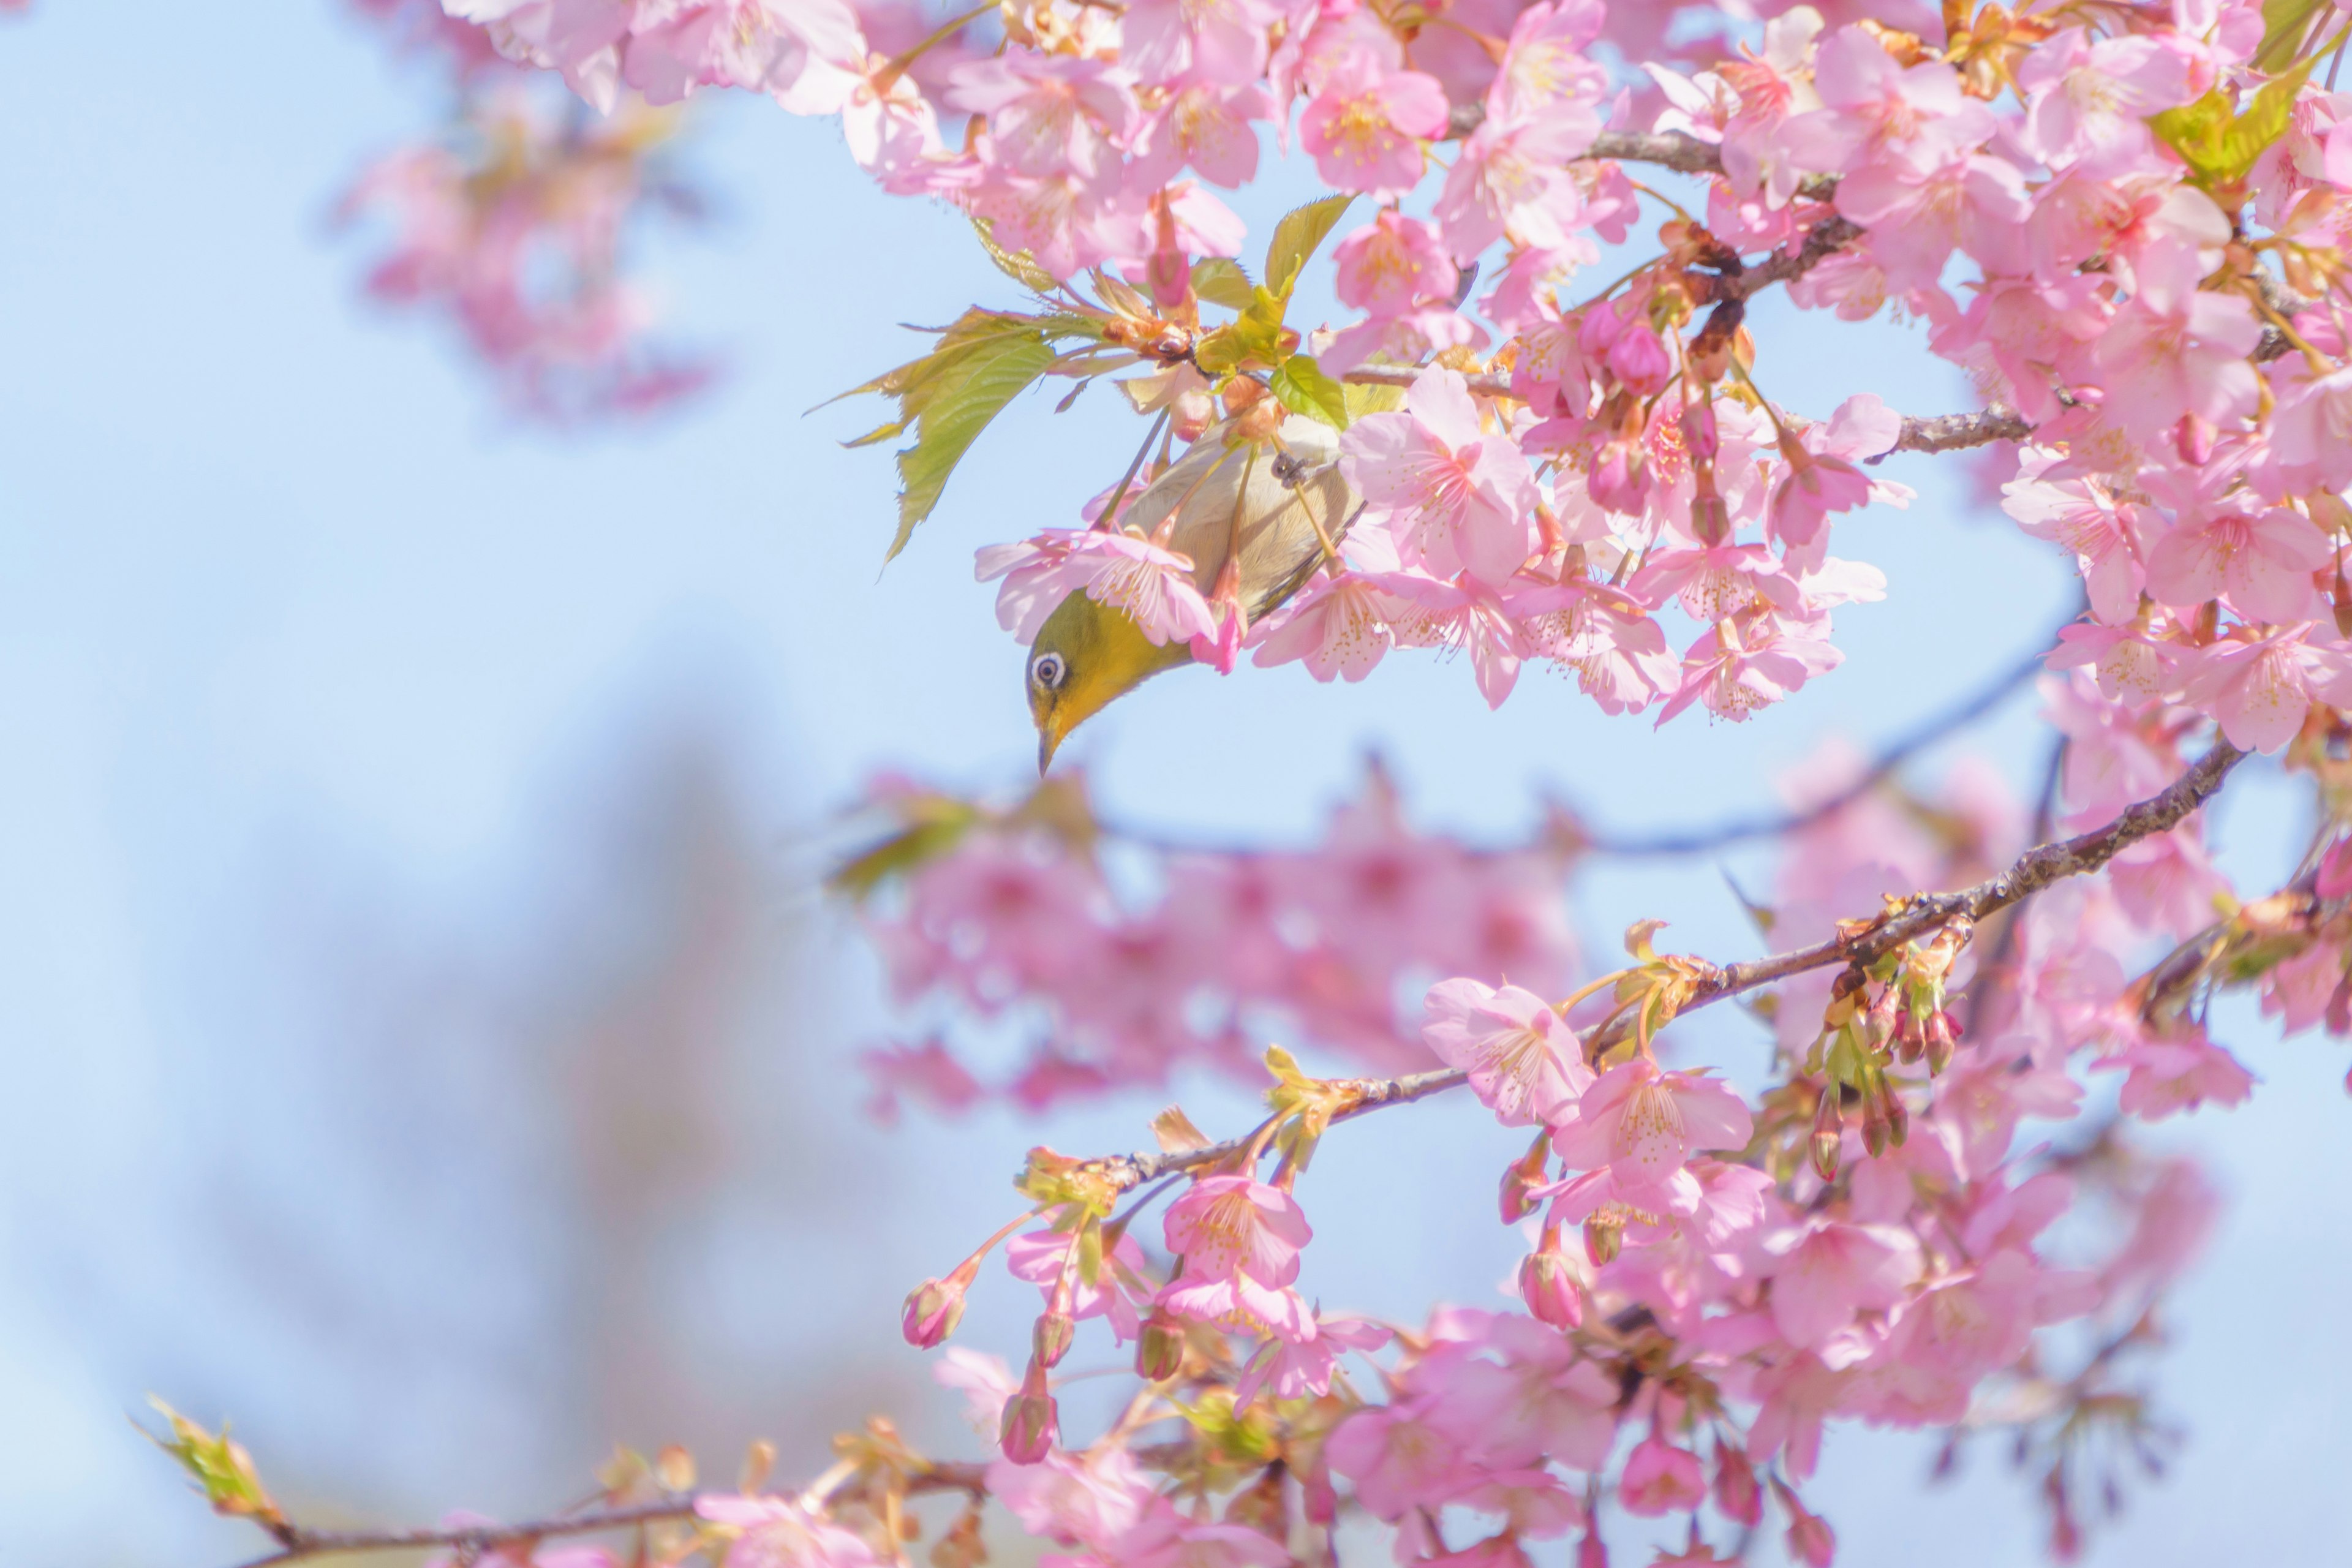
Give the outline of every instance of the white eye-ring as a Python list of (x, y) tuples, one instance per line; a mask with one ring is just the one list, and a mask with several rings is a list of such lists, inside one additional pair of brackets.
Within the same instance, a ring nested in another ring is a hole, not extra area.
[(1059, 689), (1066, 676), (1066, 668), (1062, 657), (1058, 653), (1048, 652), (1039, 656), (1033, 661), (1030, 671), (1032, 681), (1042, 689), (1052, 691)]

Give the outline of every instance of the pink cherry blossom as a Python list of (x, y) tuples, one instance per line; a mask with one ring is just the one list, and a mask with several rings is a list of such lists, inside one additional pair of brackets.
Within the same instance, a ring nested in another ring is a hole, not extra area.
[(1420, 179), (1424, 163), (1423, 142), (1444, 135), (1449, 113), (1443, 87), (1433, 79), (1415, 71), (1389, 69), (1368, 53), (1350, 54), (1330, 73), (1302, 115), (1298, 132), (1323, 181), (1334, 189), (1383, 195), (1409, 191)]
[(1720, 1083), (1692, 1073), (1663, 1070), (1646, 1058), (1636, 1058), (1604, 1072), (1578, 1100), (1574, 1118), (1558, 1124), (1553, 1142), (1564, 1164), (1574, 1170), (1607, 1169), (1633, 1190), (1657, 1190), (1682, 1174), (1691, 1155), (1703, 1151), (1735, 1150), (1746, 1144), (1753, 1130), (1748, 1110), (1738, 1095)]
[(1685, 655), (1681, 682), (1659, 713), (1660, 725), (1702, 699), (1711, 713), (1738, 721), (1800, 689), (1808, 679), (1837, 668), (1843, 655), (1815, 633), (1812, 623), (1789, 622), (1769, 613), (1725, 618), (1695, 642)]
[(1490, 987), (1470, 979), (1452, 979), (1433, 986), (1427, 994), (1423, 1036), (1435, 1054), (1448, 1065), (1467, 1069), (1472, 1089), (1505, 1126), (1520, 1126), (1549, 1121), (1582, 1094), (1593, 1079), (1575, 1033), (1544, 999), (1517, 986)]
[(1311, 1238), (1312, 1231), (1297, 1202), (1288, 1193), (1243, 1175), (1202, 1177), (1170, 1207), (1164, 1224), (1167, 1246), (1183, 1259), (1189, 1278), (1222, 1279), (1244, 1270), (1265, 1285), (1283, 1287), (1297, 1278), (1299, 1251)]
[(1918, 1240), (1907, 1230), (1895, 1226), (1817, 1223), (1790, 1229), (1766, 1240), (1772, 1321), (1791, 1343), (1818, 1352), (1861, 1311), (1890, 1308), (1904, 1300), (1908, 1287), (1920, 1275), (1922, 1265)]
[(1147, 82), (1170, 82), (1190, 72), (1199, 81), (1247, 86), (1260, 75), (1268, 60), (1268, 29), (1283, 16), (1280, 8), (1263, 0), (1135, 0), (1121, 14), (1121, 62)]
[(1349, 235), (1336, 248), (1337, 292), (1342, 303), (1380, 315), (1403, 315), (1432, 300), (1451, 300), (1456, 285), (1456, 269), (1430, 226), (1386, 209), (1372, 223)]
[(2186, 608), (2227, 594), (2232, 606), (2250, 618), (2281, 623), (2308, 617), (2315, 599), (2311, 574), (2333, 559), (2328, 541), (2307, 517), (2288, 508), (2274, 508), (2252, 516), (2234, 509), (2183, 517), (2156, 541), (2147, 556), (2147, 591), (2161, 603)]
[(1532, 512), (1537, 491), (1525, 459), (1507, 433), (1486, 431), (1461, 373), (1434, 366), (1420, 374), (1408, 391), (1403, 412), (1370, 415), (1351, 426), (1341, 440), (1343, 470), (1366, 500), (1363, 522), (1391, 530), (1406, 565), (1420, 565), (1439, 577), (1466, 570), (1489, 586), (1505, 583), (1527, 559), (1535, 543)]
[(2232, 743), (2252, 751), (2271, 752), (2284, 745), (2299, 730), (2310, 702), (2322, 700), (2338, 706), (2352, 705), (2352, 653), (2311, 643), (2308, 626), (2290, 626), (2260, 637), (2235, 636), (2197, 652), (2183, 685), (2181, 700), (2214, 716)]
[(1619, 1487), (1619, 1496), (1627, 1512), (1649, 1518), (1694, 1510), (1705, 1500), (1707, 1491), (1697, 1456), (1653, 1436), (1636, 1447), (1629, 1457)]
[(2099, 342), (2096, 357), (2107, 378), (2104, 411), (2141, 441), (2147, 441), (2189, 415), (2219, 428), (2254, 410), (2259, 397), (2259, 378), (2246, 358), (2261, 341), (2261, 328), (2245, 299), (2199, 290), (2199, 266), (2192, 255), (2169, 247), (2145, 259), (2138, 271), (2139, 290)]

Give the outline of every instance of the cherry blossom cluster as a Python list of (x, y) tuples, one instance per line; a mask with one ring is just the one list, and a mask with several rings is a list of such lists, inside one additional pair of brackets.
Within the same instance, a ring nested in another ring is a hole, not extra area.
[(1391, 784), (1374, 768), (1359, 797), (1336, 810), (1321, 844), (1292, 854), (1165, 851), (1105, 837), (1075, 783), (1055, 780), (1017, 807), (992, 813), (890, 781), (876, 792), (875, 807), (902, 827), (862, 865), (894, 871), (888, 895), (866, 900), (860, 918), (917, 1034), (927, 1013), (940, 1027), (922, 1042), (869, 1048), (863, 1060), (886, 1113), (902, 1095), (938, 1109), (961, 1110), (983, 1095), (959, 1022), (1013, 1020), (1035, 1031), (1026, 1058), (1000, 1090), (1027, 1108), (1117, 1087), (1161, 1084), (1188, 1064), (1252, 1074), (1257, 1040), (1278, 1032), (1332, 1049), (1365, 1071), (1399, 1071), (1427, 1062), (1415, 1020), (1398, 1013), (1399, 982), (1449, 973), (1548, 985), (1566, 982), (1574, 956), (1565, 895), (1568, 844), (1542, 842), (1491, 852), (1411, 828)]
[(394, 309), (425, 311), (449, 323), (491, 375), (509, 407), (528, 417), (555, 421), (644, 413), (688, 395), (709, 381), (710, 367), (652, 340), (657, 310), (627, 270), (626, 252), (647, 216), (662, 209), (690, 214), (697, 198), (667, 170), (665, 150), (678, 130), (677, 115), (633, 103), (597, 117), (562, 93), (551, 95), (494, 52), (485, 33), (417, 0), (355, 0), (356, 9), (404, 51), (448, 79), (448, 121), (432, 136), (378, 159), (359, 174), (341, 200), (339, 217), (385, 230), (389, 242), (364, 283), (369, 297)]
[[(2352, 1034), (2352, 842), (2326, 826), (2289, 888), (2243, 903), (2210, 863), (2195, 815), (2124, 843), (2107, 867), (1975, 928), (1957, 919), (1881, 953), (1787, 973), (1771, 994), (1772, 1067), (1759, 1093), (1661, 1059), (1659, 1032), (1723, 971), (1654, 950), (1652, 921), (1628, 932), (1631, 963), (1563, 995), (1459, 975), (1427, 989), (1419, 1074), (1382, 1084), (1310, 1079), (1277, 1049), (1267, 1121), (1250, 1135), (1213, 1146), (1176, 1110), (1156, 1121), (1160, 1155), (1087, 1162), (1035, 1150), (1021, 1187), (1035, 1209), (907, 1301), (904, 1330), (917, 1345), (945, 1340), (994, 1247), (1042, 1300), (1025, 1373), (959, 1351), (942, 1367), (1003, 1445), (991, 1484), (1029, 1526), (1112, 1566), (1164, 1546), (1146, 1521), (1163, 1489), (1128, 1452), (1128, 1434), (1167, 1399), (1224, 1444), (1236, 1426), (1282, 1468), (1225, 1510), (1286, 1504), (1312, 1524), (1357, 1508), (1393, 1527), (1399, 1563), (1523, 1561), (1525, 1542), (1580, 1531), (1597, 1556), (1605, 1507), (1639, 1518), (1688, 1515), (1691, 1562), (1732, 1561), (1700, 1544), (1713, 1531), (1752, 1529), (1774, 1499), (1796, 1557), (1827, 1563), (1833, 1533), (1799, 1498), (1831, 1422), (1970, 1431), (1992, 1410), (2028, 1411), (2017, 1448), (2036, 1468), (2058, 1553), (2070, 1556), (2117, 1454), (2157, 1468), (2164, 1437), (2116, 1363), (2161, 1338), (2157, 1298), (2193, 1256), (2215, 1203), (2192, 1164), (2134, 1152), (2129, 1126), (2247, 1099), (2253, 1075), (2205, 1029), (2207, 997), (2248, 984), (2287, 1029)], [(1459, 1084), (1531, 1143), (1499, 1170), (1498, 1219), (1528, 1236), (1509, 1311), (1445, 1309), (1412, 1329), (1323, 1312), (1299, 1285), (1312, 1228), (1297, 1194), (1313, 1148), (1337, 1120)], [(1852, 763), (1831, 757), (1793, 787), (1838, 803), (1790, 833), (1768, 920), (1775, 942), (1834, 944), (1917, 889), (1982, 881), (2015, 859), (2032, 829), (1997, 782), (1964, 767), (1936, 798), (1842, 791)], [(2180, 747), (2205, 721), (2180, 705), (2110, 698), (2083, 671), (2042, 680), (2049, 720), (2067, 738), (2053, 826), (2099, 829), (2188, 776)], [(1061, 1447), (1055, 1373), (1083, 1322), (1100, 1317), (1150, 1389), (1108, 1436), (1075, 1452)], [(2316, 719), (2289, 756), (2338, 799), (2352, 731)], [(1126, 1194), (1149, 1181), (1181, 1183), (1148, 1251)], [(1202, 1536), (1236, 1564), (1287, 1562), (1262, 1539)], [(1002, 847), (929, 841), (932, 868), (973, 853), (981, 873)]]

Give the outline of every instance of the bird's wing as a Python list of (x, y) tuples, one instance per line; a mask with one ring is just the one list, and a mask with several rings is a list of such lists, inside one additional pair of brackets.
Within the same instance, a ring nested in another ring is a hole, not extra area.
[(1253, 621), (1278, 606), (1302, 585), (1321, 554), (1317, 525), (1336, 543), (1355, 511), (1356, 496), (1339, 470), (1338, 432), (1318, 422), (1294, 415), (1280, 426), (1277, 444), (1227, 446), (1222, 426), (1212, 428), (1130, 505), (1121, 523), (1150, 535), (1174, 512), (1168, 546), (1193, 560), (1195, 585), (1205, 595), (1212, 591), (1232, 541), (1236, 503), (1241, 507), (1239, 572), (1243, 602)]

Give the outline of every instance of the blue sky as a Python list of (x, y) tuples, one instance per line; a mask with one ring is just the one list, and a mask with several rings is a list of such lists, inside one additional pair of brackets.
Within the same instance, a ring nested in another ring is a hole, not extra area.
[[(1034, 753), (1012, 646), (970, 574), (973, 547), (1065, 521), (1124, 464), (1134, 433), (1100, 395), (1059, 417), (1033, 399), (989, 433), (905, 556), (881, 570), (894, 506), (887, 456), (840, 447), (876, 411), (813, 405), (908, 355), (903, 331), (1006, 292), (950, 212), (872, 193), (826, 129), (742, 101), (709, 111), (694, 167), (722, 201), (714, 223), (648, 253), (682, 335), (721, 353), (730, 379), (677, 417), (583, 439), (516, 427), (443, 334), (356, 301), (366, 246), (327, 232), (331, 198), (359, 163), (428, 121), (430, 79), (392, 65), (326, 4), (225, 11), (80, 0), (0, 29), (0, 1560), (227, 1563), (247, 1542), (201, 1518), (119, 1418), (148, 1391), (199, 1390), (370, 1507), (519, 1506), (550, 1495), (545, 1456), (514, 1461), (538, 1414), (452, 1363), (414, 1369), (366, 1420), (331, 1395), (354, 1352), (330, 1327), (297, 1356), (191, 1218), (188, 1172), (225, 1165), (396, 1296), (436, 1251), (435, 1226), (467, 1224), (463, 1192), (398, 1209), (398, 1246), (376, 1234), (384, 1172), (346, 1160), (333, 1117), (377, 1114), (319, 1048), (313, 992), (352, 931), (421, 931), (456, 966), (529, 965), (549, 912), (597, 900), (566, 835), (650, 734), (719, 734), (781, 920), (811, 918), (803, 870), (830, 814), (880, 766), (988, 788), (1018, 783)], [(1550, 792), (1624, 829), (1702, 822), (1769, 804), (1773, 776), (1833, 732), (1867, 747), (2038, 643), (2072, 595), (2051, 552), (1970, 507), (1964, 477), (1916, 458), (1889, 467), (1920, 499), (1841, 527), (1840, 548), (1887, 572), (1889, 600), (1840, 613), (1848, 667), (1748, 726), (1611, 721), (1547, 676), (1490, 714), (1460, 663), (1394, 658), (1363, 687), (1317, 688), (1296, 669), (1160, 680), (1071, 742), (1110, 810), (1174, 828), (1276, 840), (1307, 835), (1377, 745), (1423, 820), (1491, 836), (1527, 823)], [(2236, 1017), (2231, 1038), (2266, 1082), (2251, 1106), (2164, 1131), (2210, 1154), (2232, 1202), (2222, 1235), (2181, 1303), (2161, 1396), (2190, 1437), (2169, 1485), (2140, 1490), (2092, 1562), (2331, 1557), (2352, 1358), (2336, 1327), (2352, 1206), (2330, 1166), (2347, 1111), (2339, 1051)], [(1327, 1302), (1411, 1314), (1437, 1294), (1484, 1300), (1516, 1244), (1456, 1216), (1486, 1214), (1500, 1145), (1457, 1106), (1335, 1138), (1314, 1175)], [(1004, 1172), (1034, 1131), (993, 1119), (855, 1136), (912, 1194), (883, 1237), (823, 1243), (856, 1289), (816, 1289), (782, 1262), (703, 1294), (784, 1304), (712, 1320), (734, 1336), (844, 1334), (885, 1365), (900, 1289), (999, 1222)], [(2025, 1494), (1985, 1460), (1958, 1486), (1924, 1490), (1924, 1444), (1836, 1438), (1818, 1491), (1856, 1563), (2024, 1561), (2034, 1530)], [(1775, 305), (1755, 322), (1773, 394), (1807, 409), (1866, 388), (1915, 413), (1964, 407), (1966, 390), (1900, 327), (1799, 318)], [(1676, 942), (1722, 958), (1753, 947), (1713, 865), (1596, 869), (1580, 911), (1598, 942), (1638, 913), (1670, 916)], [(800, 1007), (821, 1063), (843, 1061), (879, 1018), (870, 964), (848, 939), (810, 935)], [(2235, 787), (2221, 837), (2250, 886), (2282, 867), (2301, 823), (2293, 794), (2260, 773)], [(467, 1279), (467, 1311), (523, 1331), (534, 1308), (527, 1258)], [(1129, 1146), (1156, 1100), (1076, 1112), (1044, 1134), (1066, 1149)], [(2023, 788), (2039, 746), (2025, 700), (1973, 736)], [(1011, 1350), (1020, 1302), (1002, 1289), (967, 1331)], [(1196, 1085), (1184, 1097), (1203, 1126), (1238, 1119), (1234, 1090)], [(789, 1088), (847, 1116), (855, 1087), (822, 1070)], [(1239, 205), (1260, 228), (1305, 187), (1276, 179)], [(1733, 1061), (1755, 1046), (1725, 1016), (1698, 1038)]]

